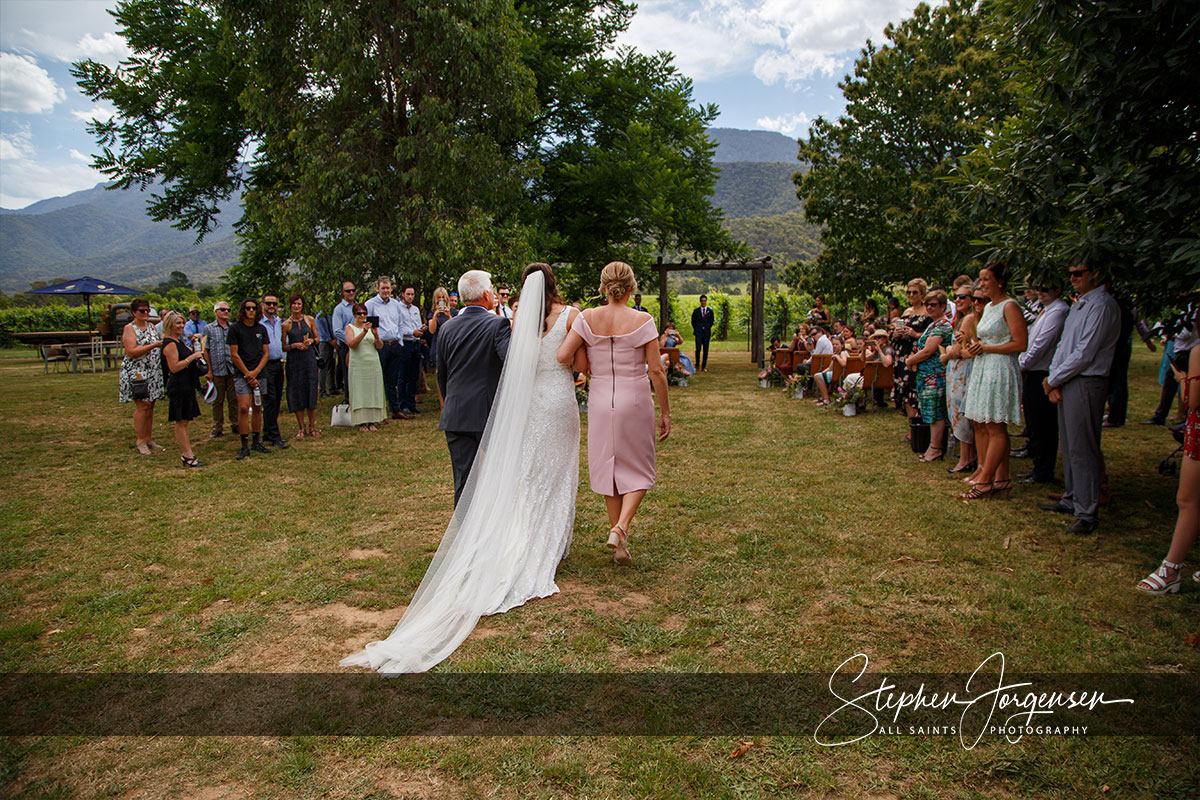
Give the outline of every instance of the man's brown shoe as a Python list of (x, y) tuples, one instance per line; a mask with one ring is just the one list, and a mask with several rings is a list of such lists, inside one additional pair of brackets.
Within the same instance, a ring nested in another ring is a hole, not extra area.
[(397, 411), (390, 415), (391, 419), (404, 420), (408, 420), (413, 419), (413, 416), (402, 411)]

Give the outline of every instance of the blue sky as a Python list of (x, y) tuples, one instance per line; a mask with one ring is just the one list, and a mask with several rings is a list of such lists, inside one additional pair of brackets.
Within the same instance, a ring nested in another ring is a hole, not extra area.
[[(620, 42), (645, 51), (671, 50), (681, 71), (693, 79), (695, 101), (720, 105), (717, 126), (778, 131), (793, 138), (806, 134), (809, 122), (819, 116), (838, 116), (844, 104), (836, 84), (849, 69), (868, 37), (879, 43), (885, 24), (905, 18), (917, 3), (913, 0), (645, 0)], [(116, 4), (109, 0), (0, 0), (0, 208), (19, 208), (40, 200), (91, 187), (103, 178), (88, 166), (96, 144), (84, 129), (88, 119), (110, 115), (113, 111), (80, 95), (68, 70), (71, 62), (87, 56), (114, 66), (127, 52), (106, 9)]]

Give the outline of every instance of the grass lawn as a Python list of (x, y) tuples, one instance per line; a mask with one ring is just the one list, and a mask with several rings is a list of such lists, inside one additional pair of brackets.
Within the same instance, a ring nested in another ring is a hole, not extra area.
[[(1176, 478), (1159, 476), (1156, 466), (1175, 446), (1162, 428), (1130, 424), (1103, 434), (1114, 497), (1094, 538), (1069, 537), (1065, 517), (1037, 511), (1043, 488), (1018, 487), (1009, 500), (963, 505), (941, 462), (925, 466), (899, 441), (907, 425), (894, 411), (848, 419), (758, 387), (742, 343), (716, 344), (708, 373), (672, 393), (672, 436), (659, 450), (659, 477), (629, 535), (635, 567), (614, 568), (602, 545), (607, 532), (601, 499), (589, 492), (583, 464), (573, 550), (558, 572), (561, 594), (484, 621), (439, 672), (829, 672), (853, 653), (867, 653), (874, 671), (969, 672), (997, 649), (1020, 672), (1197, 672), (1200, 652), (1184, 639), (1200, 631), (1200, 586), (1188, 583), (1179, 597), (1149, 598), (1132, 588), (1164, 555), (1174, 522)], [(0, 351), (0, 655), (4, 672), (337, 672), (337, 660), (390, 631), (415, 589), (447, 523), (452, 497), (450, 467), (433, 399), (413, 422), (393, 422), (374, 434), (325, 427), (323, 439), (295, 442), (289, 451), (237, 462), (232, 437), (210, 443), (202, 420), (191, 426), (203, 470), (182, 469), (162, 402), (154, 434), (167, 454), (143, 458), (134, 451), (130, 407), (116, 403), (116, 374), (45, 374), (29, 350)], [(1027, 738), (1015, 745), (989, 738), (968, 752), (952, 737), (874, 737), (841, 749), (821, 748), (809, 737), (759, 737), (746, 755), (731, 760), (737, 737), (299, 737), (1, 738), (0, 783), (6, 793), (49, 798), (472, 798), (824, 798), (1196, 797), (1196, 738)], [(1148, 416), (1157, 399), (1157, 358), (1141, 350), (1131, 366), (1131, 424)], [(280, 417), (285, 437), (296, 431), (293, 416)]]

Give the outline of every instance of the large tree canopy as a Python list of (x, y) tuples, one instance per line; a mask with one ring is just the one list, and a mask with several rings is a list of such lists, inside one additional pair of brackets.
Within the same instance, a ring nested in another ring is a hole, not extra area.
[(428, 288), (475, 266), (511, 275), (532, 257), (568, 262), (566, 282), (591, 287), (598, 266), (613, 257), (636, 257), (651, 248), (680, 248), (717, 256), (736, 249), (707, 198), (716, 177), (705, 129), (716, 109), (692, 106), (690, 82), (678, 75), (666, 55), (646, 56), (627, 51), (605, 56), (634, 9), (620, 0), (533, 1), (491, 0), (342, 0), (284, 3), (261, 0), (123, 0), (114, 12), (134, 56), (114, 70), (89, 60), (74, 66), (84, 93), (114, 104), (119, 115), (92, 128), (102, 147), (95, 166), (125, 185), (161, 180), (166, 187), (150, 206), (152, 215), (204, 235), (216, 222), (217, 202), (244, 190), (242, 262), (229, 275), (230, 288), (242, 292), (280, 286), (287, 279), (322, 291), (342, 280), (391, 273)]
[(809, 140), (801, 142), (799, 158), (812, 166), (807, 173), (794, 176), (809, 221), (823, 225), (821, 254), (789, 272), (785, 279), (842, 299), (866, 296), (878, 287), (915, 277), (945, 278), (965, 271), (978, 253), (979, 222), (958, 188), (945, 180), (963, 156), (983, 141), (986, 133), (1015, 108), (1014, 96), (984, 28), (984, 18), (972, 0), (953, 0), (934, 10), (921, 3), (910, 18), (884, 30), (890, 43), (877, 49), (869, 41), (853, 71), (840, 85), (846, 98), (846, 113), (834, 123), (819, 117), (811, 127)]
[(989, 223), (980, 232), (997, 254), (1019, 260), (1035, 273), (1059, 272), (1067, 265), (1087, 260), (1100, 267), (1121, 291), (1148, 311), (1174, 304), (1181, 294), (1200, 292), (1200, 3), (1163, 0), (998, 0), (991, 4), (994, 32), (1022, 89), (1021, 109), (964, 161), (962, 178), (977, 203), (977, 214)]

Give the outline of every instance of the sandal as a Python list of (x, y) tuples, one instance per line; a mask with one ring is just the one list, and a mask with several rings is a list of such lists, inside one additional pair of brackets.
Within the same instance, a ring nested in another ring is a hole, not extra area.
[(951, 474), (973, 473), (978, 467), (977, 461), (972, 461), (962, 466), (961, 468), (956, 466), (954, 467), (947, 468), (947, 472)]
[(373, 423), (367, 425), (367, 430), (371, 432), (374, 432), (379, 431), (378, 430), (377, 426)]
[[(1180, 591), (1182, 575), (1182, 563), (1174, 563), (1164, 559), (1158, 569), (1139, 582), (1135, 588), (1152, 595), (1159, 595), (1174, 594)], [(1168, 580), (1168, 569), (1175, 570), (1174, 580)], [(1192, 577), (1195, 580), (1200, 571)]]
[(158, 444), (151, 440), (146, 443), (150, 450), (155, 451), (165, 451), (166, 448)]
[(135, 445), (137, 450), (141, 455), (151, 455), (152, 452), (148, 445), (143, 443), (139, 443)]
[(191, 468), (204, 466), (204, 463), (194, 456), (190, 457), (185, 456), (181, 456), (181, 460), (184, 466)]
[(928, 457), (929, 450), (918, 457), (918, 461), (925, 463), (929, 463), (935, 461), (944, 459), (945, 453), (944, 449), (931, 448), (932, 451), (937, 453), (937, 455), (930, 457)]
[[(969, 502), (970, 501), (981, 499), (989, 496), (992, 492), (993, 483), (977, 483), (967, 492), (958, 495), (958, 499)], [(985, 490), (981, 487), (989, 487)]]
[(314, 428), (310, 428), (308, 434), (310, 438), (320, 438), (321, 434), (319, 430)]
[(371, 428), (367, 423), (363, 423), (358, 425), (360, 432), (368, 432)]
[(295, 435), (294, 439), (302, 439), (305, 437), (305, 433), (303, 429), (302, 429)]
[(1010, 480), (1004, 480), (1002, 481), (995, 481), (992, 485), (992, 494), (995, 495), (999, 498), (1007, 499), (1014, 483)]
[(612, 554), (612, 560), (619, 565), (628, 566), (632, 565), (632, 559), (627, 546), (627, 532), (618, 524), (611, 529), (606, 546)]

